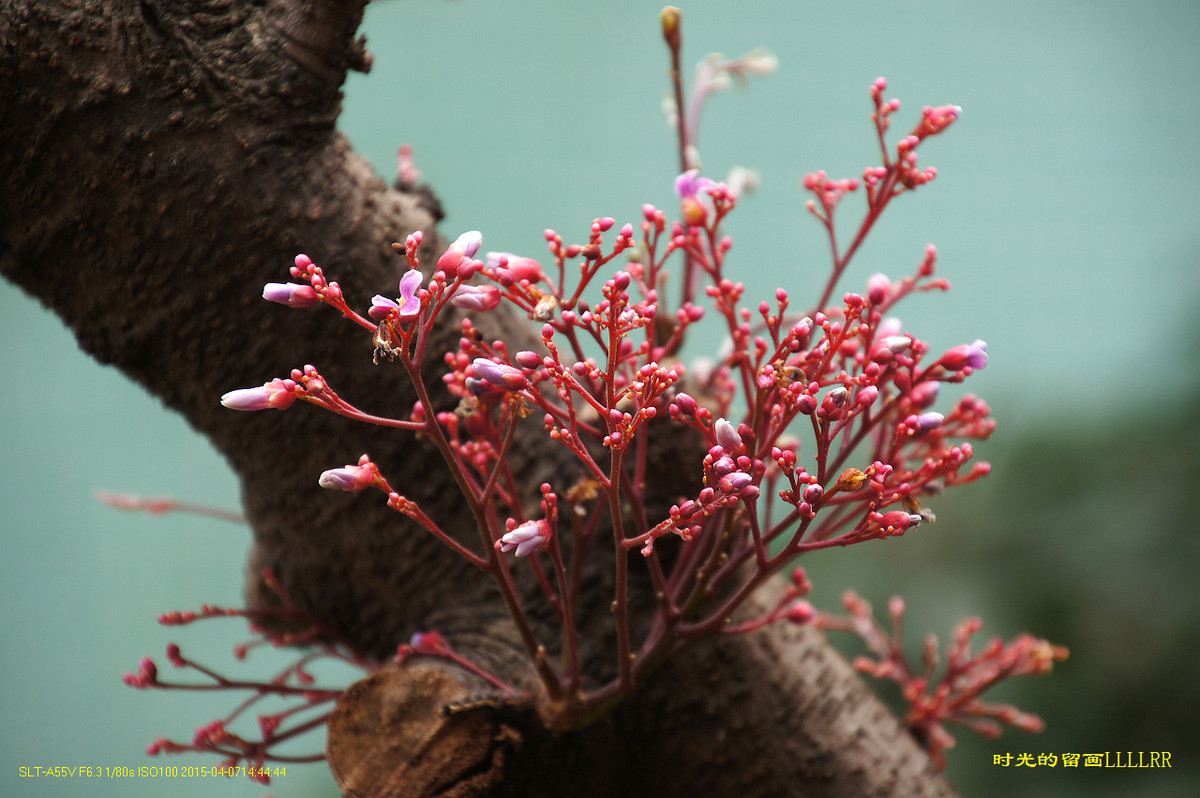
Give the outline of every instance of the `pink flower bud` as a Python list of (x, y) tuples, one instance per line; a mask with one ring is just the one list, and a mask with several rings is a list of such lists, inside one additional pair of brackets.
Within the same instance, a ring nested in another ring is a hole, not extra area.
[(676, 407), (678, 407), (680, 414), (687, 416), (692, 416), (698, 411), (698, 404), (693, 397), (685, 393), (680, 393), (675, 396), (674, 403)]
[[(696, 502), (692, 500), (687, 500), (676, 507), (678, 517), (687, 517), (693, 514), (696, 509)], [(675, 512), (671, 515), (675, 517)]]
[(833, 413), (844, 405), (848, 396), (847, 388), (839, 386), (834, 388), (827, 392), (825, 397), (822, 402), (821, 406), (825, 413)]
[(521, 370), (505, 364), (499, 364), (487, 358), (476, 358), (473, 362), (474, 372), (477, 377), (499, 388), (509, 391), (517, 391), (527, 387), (527, 381)]
[(316, 291), (308, 284), (298, 284), (290, 283), (269, 283), (264, 286), (263, 299), (293, 308), (308, 308), (320, 303), (320, 298)]
[(919, 276), (924, 277), (929, 277), (935, 273), (938, 254), (937, 247), (933, 244), (929, 244), (926, 249), (926, 253), (918, 272)]
[(882, 515), (879, 521), (879, 525), (885, 534), (899, 535), (906, 530), (920, 524), (923, 519), (920, 515), (903, 511), (892, 511)]
[(985, 368), (988, 362), (987, 345), (983, 340), (977, 340), (969, 345), (964, 344), (953, 347), (944, 354), (940, 362), (947, 369), (953, 371), (960, 371), (968, 367), (975, 370), (979, 370)]
[(448, 275), (456, 275), (461, 267), (467, 266), (480, 247), (482, 240), (481, 234), (477, 231), (469, 231), (459, 236), (447, 249), (441, 256), (437, 262), (436, 269), (444, 272)]
[(481, 245), (482, 241), (482, 234), (478, 231), (469, 231), (460, 235), (452, 245), (453, 248), (460, 249), (466, 257), (474, 257)]
[(926, 432), (940, 427), (944, 421), (944, 416), (940, 413), (932, 411), (921, 414), (916, 418), (916, 422), (915, 426), (919, 431)]
[(816, 615), (816, 611), (813, 605), (807, 600), (802, 599), (794, 602), (788, 607), (785, 617), (790, 622), (798, 625), (802, 625), (810, 622)]
[(443, 268), (442, 260), (449, 256), (454, 262), (450, 266), (456, 266), (459, 260), (463, 258), (473, 258), (484, 240), (484, 236), (477, 230), (469, 230), (461, 235), (448, 247), (442, 257), (438, 259), (438, 270)]
[(713, 427), (715, 436), (718, 444), (727, 452), (734, 452), (741, 448), (743, 442), (741, 437), (731, 423), (723, 418), (719, 418), (714, 423)]
[(733, 458), (726, 455), (719, 458), (713, 462), (712, 466), (713, 470), (717, 475), (722, 476), (736, 470), (737, 466)]
[(923, 117), (921, 121), (913, 131), (914, 135), (922, 138), (942, 132), (958, 119), (962, 111), (961, 107), (952, 105), (945, 105), (934, 108), (929, 106), (922, 110)]
[(881, 273), (876, 273), (869, 278), (867, 283), (868, 289), (868, 297), (873, 305), (878, 305), (885, 301), (890, 293), (891, 289), (891, 281), (887, 276)]
[(925, 381), (919, 383), (910, 390), (908, 394), (909, 400), (915, 408), (922, 409), (932, 406), (936, 400), (940, 389), (940, 383), (935, 381)]
[(461, 285), (450, 300), (453, 305), (463, 309), (482, 312), (493, 309), (500, 304), (502, 297), (499, 289), (494, 286), (487, 285), (483, 286), (471, 286)]
[(488, 252), (486, 256), (487, 267), (496, 273), (495, 279), (508, 278), (502, 281), (506, 284), (527, 280), (531, 283), (536, 283), (544, 278), (544, 273), (539, 263), (534, 259), (505, 252)]
[(467, 377), (464, 382), (465, 388), (474, 396), (482, 398), (499, 390), (489, 382), (473, 377)]
[(144, 657), (140, 660), (138, 674), (127, 673), (122, 676), (122, 681), (128, 686), (141, 688), (150, 686), (157, 683), (157, 668), (154, 662), (148, 657)]
[(295, 401), (296, 396), (294, 392), (295, 383), (289, 380), (282, 380), (278, 378), (257, 388), (240, 389), (228, 392), (221, 397), (221, 404), (230, 409), (245, 411), (254, 411), (266, 409), (284, 410)]
[(415, 164), (412, 154), (412, 148), (410, 144), (405, 143), (398, 148), (396, 159), (396, 182), (403, 186), (414, 186), (420, 179), (420, 173)]
[(375, 481), (376, 471), (369, 462), (361, 465), (348, 465), (341, 468), (331, 469), (322, 473), (319, 478), (319, 485), (324, 488), (349, 492), (357, 492), (372, 486)]
[(495, 544), (496, 549), (503, 552), (515, 551), (515, 557), (525, 557), (531, 554), (549, 539), (550, 535), (545, 521), (527, 521), (511, 530), (501, 537)]
[(741, 492), (752, 484), (753, 480), (752, 475), (743, 471), (736, 471), (723, 476), (719, 481), (717, 487), (724, 493), (732, 494)]
[(536, 369), (542, 366), (542, 358), (537, 353), (526, 350), (522, 350), (515, 355), (514, 359), (522, 368), (531, 369)]

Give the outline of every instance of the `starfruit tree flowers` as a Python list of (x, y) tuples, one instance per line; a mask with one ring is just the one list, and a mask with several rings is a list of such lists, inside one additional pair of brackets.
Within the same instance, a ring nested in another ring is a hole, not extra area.
[[(298, 309), (326, 303), (360, 326), (378, 364), (404, 369), (416, 390), (416, 404), (392, 417), (368, 415), (336, 392), (313, 365), (221, 398), (226, 407), (242, 410), (284, 409), (298, 401), (420, 438), (439, 452), (479, 532), (477, 544), (455, 539), (413, 499), (396, 490), (367, 453), (350, 465), (332, 464), (318, 479), (329, 490), (383, 493), (387, 504), (495, 579), (540, 682), (539, 710), (549, 728), (574, 729), (634, 690), (659, 663), (702, 636), (749, 632), (771, 622), (811, 623), (818, 614), (805, 599), (809, 577), (795, 562), (807, 552), (911, 534), (934, 519), (929, 503), (946, 489), (985, 476), (989, 466), (974, 460), (973, 444), (995, 428), (986, 402), (968, 393), (945, 403), (941, 386), (960, 383), (988, 364), (987, 344), (978, 340), (938, 352), (901, 321), (897, 309), (911, 293), (948, 290), (932, 246), (919, 255), (911, 275), (895, 280), (879, 273), (835, 298), (842, 274), (889, 202), (933, 180), (936, 170), (917, 166), (916, 150), (959, 118), (957, 106), (926, 108), (911, 133), (890, 147), (885, 136), (900, 103), (883, 97), (883, 79), (870, 86), (882, 162), (853, 179), (832, 179), (818, 171), (804, 179), (810, 210), (827, 231), (831, 263), (827, 279), (800, 305), (783, 286), (761, 301), (747, 299), (722, 223), (738, 204), (737, 192), (691, 168), (674, 181), (679, 206), (671, 212), (646, 204), (635, 224), (597, 217), (580, 244), (547, 229), (545, 261), (501, 251), (478, 255), (483, 237), (473, 230), (458, 237), (431, 265), (419, 262), (420, 232), (393, 246), (406, 260), (396, 297), (376, 295), (365, 313), (357, 313), (312, 260), (300, 255), (290, 271), (295, 282), (267, 285), (264, 298)], [(611, 557), (615, 676), (604, 685), (588, 685), (580, 666), (581, 557)], [(651, 449), (682, 434), (702, 442), (694, 461), (677, 463), (694, 483), (664, 510), (647, 501)], [(516, 438), (531, 434), (578, 465), (569, 482), (522, 486), (511, 461)], [(688, 367), (677, 356), (689, 329), (698, 323), (714, 323), (731, 342), (714, 365)], [(532, 332), (517, 351), (485, 335), (474, 320), (496, 312), (527, 319)], [(767, 578), (790, 572), (791, 585), (778, 605), (761, 618), (741, 618), (739, 611)], [(848, 245), (840, 240), (833, 218), (860, 188), (867, 204)], [(458, 347), (448, 352), (430, 350), (431, 330), (447, 323), (461, 327)], [(631, 567), (653, 586), (654, 607), (635, 607), (629, 598)], [(542, 593), (517, 590), (515, 574), (526, 567)], [(530, 619), (546, 616), (543, 600), (559, 623), (550, 633)], [(812, 275), (780, 272), (782, 282), (812, 284)], [(588, 547), (593, 534), (611, 534), (611, 548)], [(453, 412), (434, 399), (446, 391), (460, 401)], [(425, 384), (435, 362), (443, 364), (439, 384)], [(779, 263), (797, 261), (781, 242)], [(632, 612), (651, 612), (654, 617), (633, 622)]]

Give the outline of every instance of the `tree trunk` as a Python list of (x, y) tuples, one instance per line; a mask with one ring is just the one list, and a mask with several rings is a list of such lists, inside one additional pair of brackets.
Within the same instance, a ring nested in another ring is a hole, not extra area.
[[(410, 435), (391, 435), (308, 407), (242, 415), (221, 408), (217, 398), (230, 389), (257, 385), (305, 363), (317, 364), (335, 389), (371, 412), (411, 407), (413, 392), (397, 369), (374, 365), (362, 331), (327, 311), (297, 312), (261, 301), (262, 284), (283, 279), (292, 256), (303, 251), (341, 283), (349, 303), (360, 307), (395, 284), (403, 265), (388, 246), (416, 229), (425, 231), (424, 263), (436, 258), (438, 206), (427, 191), (390, 191), (335, 130), (344, 73), (370, 64), (355, 36), (363, 3), (226, 0), (20, 0), (4, 4), (0, 28), (0, 271), (62, 318), (87, 353), (124, 371), (210, 438), (238, 474), (255, 541), (248, 574), (248, 601), (261, 606), (274, 600), (256, 576), (269, 565), (290, 597), (363, 649), (383, 659), (415, 631), (437, 629), (466, 656), (512, 674), (524, 659), (490, 580), (371, 497), (321, 491), (315, 477), (366, 452), (433, 517), (454, 518), (454, 484)], [(760, 633), (699, 643), (671, 661), (631, 699), (585, 732), (550, 735), (526, 709), (472, 700), (483, 692), (467, 673), (426, 661), (384, 670), (349, 690), (330, 729), (330, 763), (348, 795), (657, 795), (661, 796), (946, 795), (951, 792), (900, 725), (815, 631), (773, 625)], [(531, 483), (558, 467), (550, 444), (532, 436), (523, 457)], [(469, 535), (470, 518), (461, 518), (456, 534)], [(459, 331), (444, 329), (448, 348)]]

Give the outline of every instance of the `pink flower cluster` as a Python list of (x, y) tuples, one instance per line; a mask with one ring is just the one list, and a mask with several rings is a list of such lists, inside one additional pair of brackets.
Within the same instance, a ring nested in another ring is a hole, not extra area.
[[(917, 149), (949, 128), (962, 112), (955, 106), (926, 107), (911, 133), (891, 146), (886, 136), (901, 103), (885, 97), (882, 77), (869, 87), (880, 160), (853, 178), (831, 178), (820, 170), (804, 178), (809, 210), (826, 231), (830, 271), (819, 293), (797, 309), (784, 287), (755, 304), (729, 269), (732, 241), (722, 230), (743, 189), (700, 175), (695, 140), (703, 100), (730, 79), (774, 71), (774, 58), (762, 52), (702, 66), (689, 108), (680, 71), (679, 12), (669, 7), (661, 19), (671, 57), (680, 174), (675, 181), (678, 214), (646, 204), (635, 224), (597, 217), (583, 243), (569, 244), (554, 230), (545, 230), (549, 259), (481, 250), (481, 233), (464, 232), (431, 264), (419, 261), (420, 231), (392, 246), (406, 261), (396, 296), (376, 295), (360, 314), (308, 256), (296, 256), (291, 282), (267, 284), (263, 298), (299, 310), (325, 303), (362, 328), (376, 359), (402, 369), (415, 387), (416, 403), (389, 416), (367, 414), (334, 390), (314, 365), (222, 397), (224, 406), (238, 410), (287, 409), (297, 402), (418, 437), (437, 451), (458, 490), (479, 538), (464, 542), (384, 474), (368, 455), (318, 476), (325, 489), (381, 492), (389, 506), (496, 581), (540, 683), (536, 704), (547, 729), (577, 729), (633, 691), (666, 659), (702, 636), (745, 633), (779, 621), (843, 628), (808, 603), (809, 577), (794, 561), (809, 551), (910, 534), (935, 518), (927, 503), (948, 488), (986, 475), (987, 463), (973, 463), (973, 444), (995, 428), (986, 403), (969, 394), (937, 410), (943, 385), (960, 383), (988, 364), (987, 345), (980, 339), (937, 353), (895, 315), (897, 306), (913, 293), (949, 290), (930, 245), (911, 274), (898, 280), (876, 273), (859, 290), (837, 292), (845, 270), (890, 202), (936, 178), (936, 169), (918, 166)], [(974, 627), (965, 627), (951, 656), (952, 675), (931, 695), (892, 650), (875, 649), (881, 637), (854, 603), (854, 625), (881, 658), (872, 673), (899, 678), (914, 701), (910, 724), (928, 733), (935, 756), (948, 744), (941, 723), (987, 712), (973, 697), (1000, 677), (1043, 670), (1065, 651), (1023, 640), (970, 659), (966, 650)], [(604, 549), (588, 545), (598, 535), (611, 535), (612, 608), (615, 678), (593, 686), (582, 671), (579, 615), (584, 558)], [(520, 420), (540, 417), (543, 435), (579, 468), (530, 495), (511, 462), (515, 440), (538, 431)], [(261, 762), (287, 715), (264, 720), (262, 742), (250, 743), (228, 732), (230, 717), (203, 728), (189, 747), (160, 740), (155, 751), (217, 749), (236, 759)], [(655, 475), (651, 455), (679, 440), (698, 440), (696, 459), (678, 464), (694, 480), (665, 508), (650, 499)], [(433, 630), (399, 647), (398, 660), (417, 655), (449, 658), (509, 692), (508, 674), (491, 674), (460, 656)], [(693, 324), (716, 325), (729, 341), (718, 361), (687, 365), (679, 356)], [(504, 340), (488, 340), (475, 317), (502, 311), (528, 320), (532, 328), (516, 352)], [(758, 617), (745, 618), (746, 600), (767, 580), (790, 569), (791, 583), (775, 607)], [(653, 588), (654, 608), (630, 606), (632, 568)], [(125, 681), (136, 687), (163, 687), (154, 663), (146, 659)], [(435, 330), (453, 323), (462, 331), (456, 348), (431, 351)], [(865, 209), (855, 225), (834, 224), (850, 196), (865, 196)], [(167, 652), (171, 663), (203, 673), (222, 688), (240, 686), (185, 659), (176, 648)], [(514, 569), (525, 568), (542, 595), (518, 588)], [(224, 613), (207, 607), (198, 615), (170, 616), (174, 624)], [(401, 182), (414, 176), (410, 153), (401, 151)], [(282, 676), (255, 694), (294, 690)], [(309, 705), (331, 694), (295, 685)], [(447, 412), (438, 392), (458, 397), (458, 408)], [(558, 619), (556, 629), (533, 623), (533, 616)], [(440, 385), (425, 381), (440, 361)], [(796, 261), (781, 243), (778, 263)], [(811, 284), (811, 274), (779, 276)], [(1021, 725), (1023, 716), (992, 713)], [(303, 680), (302, 666), (284, 675)], [(634, 623), (632, 612), (653, 613)]]
[[(629, 692), (653, 664), (700, 635), (728, 632), (732, 616), (756, 587), (807, 551), (902, 535), (933, 519), (926, 498), (987, 473), (987, 464), (972, 464), (972, 439), (987, 438), (994, 426), (985, 403), (968, 394), (947, 410), (934, 410), (942, 384), (961, 382), (987, 364), (986, 344), (979, 340), (936, 354), (893, 314), (898, 303), (911, 293), (949, 288), (936, 274), (937, 251), (928, 248), (912, 276), (895, 281), (879, 273), (835, 304), (828, 301), (853, 252), (888, 202), (933, 175), (915, 172), (915, 147), (951, 124), (958, 110), (928, 109), (914, 132), (860, 180), (833, 180), (818, 172), (804, 184), (817, 198), (810, 206), (829, 231), (834, 267), (821, 299), (804, 313), (792, 312), (790, 294), (781, 287), (772, 300), (746, 305), (744, 286), (725, 275), (731, 243), (720, 228), (738, 200), (726, 185), (689, 170), (676, 179), (680, 221), (669, 224), (664, 210), (644, 205), (639, 229), (604, 216), (593, 221), (586, 244), (565, 245), (558, 233), (546, 231), (551, 264), (503, 252), (475, 259), (483, 243), (479, 232), (463, 233), (427, 271), (418, 260), (419, 232), (398, 246), (408, 265), (395, 299), (377, 295), (364, 316), (346, 306), (339, 290), (303, 255), (291, 272), (310, 286), (269, 289), (267, 296), (299, 308), (313, 295), (368, 330), (377, 356), (396, 361), (412, 379), (419, 400), (404, 418), (370, 417), (339, 396), (312, 366), (222, 399), (233, 409), (283, 408), (298, 399), (369, 422), (418, 433), (440, 451), (479, 529), (480, 547), (465, 546), (390, 483), (368, 456), (320, 475), (321, 486), (344, 491), (379, 489), (388, 503), (497, 580), (543, 680), (547, 724), (569, 729), (583, 708)], [(558, 519), (561, 506), (584, 523), (571, 534), (589, 535), (608, 527), (619, 549), (640, 551), (660, 599), (648, 638), (632, 640), (625, 598), (629, 560), (618, 556), (615, 567), (618, 677), (612, 685), (583, 693), (571, 596), (577, 596), (578, 565), (563, 560)], [(583, 466), (583, 483), (540, 486), (542, 516), (531, 516), (508, 457), (522, 416), (540, 413), (545, 434)], [(695, 492), (676, 501), (663, 518), (650, 517), (645, 498), (648, 452), (687, 426), (708, 445), (696, 468)], [(443, 387), (462, 401), (456, 412), (438, 411), (422, 375), (430, 332), (449, 305), (465, 312), (458, 349), (444, 354)], [(532, 562), (549, 603), (561, 609), (562, 635), (556, 642), (538, 638), (517, 594), (504, 554)], [(711, 315), (730, 337), (730, 351), (714, 368), (689, 369), (676, 356), (690, 326)], [(541, 347), (511, 352), (504, 341), (487, 341), (470, 316), (494, 311), (503, 303), (532, 322)], [(865, 182), (869, 207), (851, 247), (842, 250), (832, 221), (841, 201)], [(734, 626), (746, 630), (777, 619), (804, 623), (814, 616), (797, 589), (767, 617)], [(881, 140), (899, 103), (882, 99), (882, 80), (871, 88)], [(665, 535), (679, 538), (669, 567), (655, 550)], [(668, 263), (681, 261), (675, 303), (668, 290)], [(559, 666), (537, 652), (559, 651)]]
[[(264, 638), (234, 648), (237, 659), (244, 660), (251, 649), (268, 643), (277, 648), (304, 646), (316, 647), (316, 651), (298, 651), (296, 660), (268, 679), (232, 679), (184, 655), (177, 643), (166, 647), (165, 658), (174, 668), (200, 677), (198, 681), (175, 681), (162, 678), (155, 662), (148, 657), (141, 658), (137, 672), (123, 675), (124, 684), (141, 689), (196, 691), (223, 690), (250, 694), (230, 714), (199, 726), (190, 742), (177, 742), (160, 736), (146, 748), (147, 754), (215, 753), (223, 758), (222, 768), (231, 774), (240, 773), (259, 783), (269, 784), (272, 777), (287, 773), (278, 763), (316, 762), (324, 758), (323, 753), (294, 754), (294, 740), (324, 727), (343, 688), (317, 686), (311, 667), (320, 660), (336, 660), (368, 673), (377, 667), (313, 616), (300, 610), (282, 590), (272, 572), (263, 573), (264, 583), (278, 595), (283, 607), (279, 610), (245, 610), (204, 605), (198, 612), (168, 612), (159, 617), (161, 625), (180, 626), (207, 619), (236, 617), (248, 620), (256, 631), (256, 622), (266, 617), (291, 621), (301, 631)], [(247, 723), (246, 716), (269, 700), (284, 704), (284, 709), (264, 710)]]
[(983, 703), (978, 697), (1002, 681), (1012, 677), (1050, 673), (1055, 662), (1067, 659), (1068, 649), (1024, 633), (1007, 643), (996, 637), (978, 654), (971, 653), (971, 643), (983, 624), (979, 618), (968, 618), (957, 627), (939, 678), (935, 678), (941, 662), (937, 637), (930, 635), (924, 643), (921, 669), (914, 668), (903, 650), (904, 601), (896, 596), (888, 604), (890, 632), (876, 622), (869, 604), (851, 591), (843, 597), (849, 617), (837, 617), (818, 612), (816, 622), (822, 629), (851, 632), (863, 640), (872, 656), (856, 658), (855, 668), (874, 677), (897, 682), (909, 708), (904, 722), (929, 750), (937, 766), (945, 768), (944, 750), (955, 746), (955, 738), (945, 729), (948, 723), (958, 724), (990, 738), (1000, 736), (1003, 723), (1035, 733), (1045, 726), (1038, 716), (1023, 712), (1010, 705)]

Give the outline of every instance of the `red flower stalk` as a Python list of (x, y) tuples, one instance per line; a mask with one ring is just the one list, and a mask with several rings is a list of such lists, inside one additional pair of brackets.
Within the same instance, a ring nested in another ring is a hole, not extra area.
[[(158, 619), (165, 625), (184, 625), (200, 620), (219, 617), (240, 617), (249, 620), (252, 629), (261, 635), (255, 621), (289, 619), (302, 630), (265, 638), (234, 648), (238, 659), (244, 659), (252, 647), (268, 642), (276, 647), (310, 646), (308, 651), (297, 649), (295, 661), (267, 679), (233, 679), (185, 656), (177, 644), (168, 644), (165, 658), (176, 670), (189, 671), (202, 678), (197, 681), (174, 681), (163, 678), (153, 660), (142, 658), (137, 673), (124, 674), (123, 681), (130, 686), (143, 689), (202, 691), (226, 691), (249, 694), (231, 713), (200, 726), (189, 743), (177, 742), (159, 736), (146, 750), (149, 755), (195, 752), (215, 753), (223, 757), (222, 770), (230, 775), (242, 774), (263, 784), (286, 772), (286, 764), (320, 761), (325, 755), (319, 752), (307, 755), (281, 754), (277, 748), (326, 725), (333, 703), (344, 692), (342, 686), (318, 687), (309, 667), (320, 659), (338, 661), (370, 673), (376, 666), (314, 617), (297, 609), (270, 572), (264, 572), (264, 582), (278, 594), (284, 607), (277, 611), (232, 609), (205, 605), (197, 612), (168, 612)], [(233, 731), (253, 709), (259, 709), (269, 698), (283, 703), (285, 708), (258, 714), (249, 731)]]

